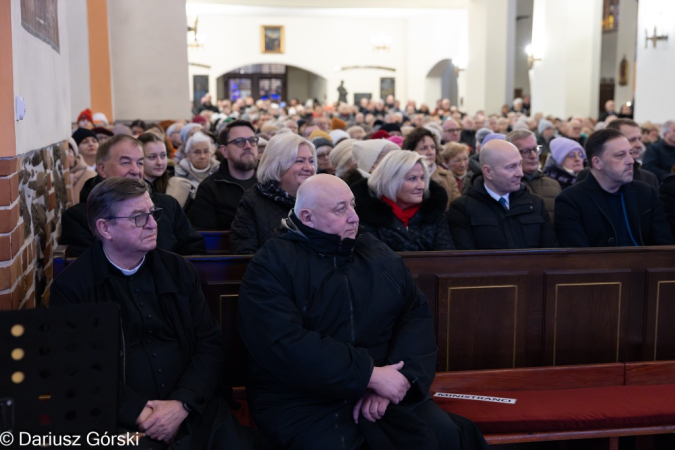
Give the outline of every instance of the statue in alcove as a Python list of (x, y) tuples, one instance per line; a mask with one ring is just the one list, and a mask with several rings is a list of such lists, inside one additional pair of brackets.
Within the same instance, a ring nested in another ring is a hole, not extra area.
[(345, 81), (341, 80), (341, 83), (337, 90), (338, 90), (339, 96), (338, 102), (341, 103), (347, 103), (347, 96), (348, 92), (344, 86), (344, 82)]

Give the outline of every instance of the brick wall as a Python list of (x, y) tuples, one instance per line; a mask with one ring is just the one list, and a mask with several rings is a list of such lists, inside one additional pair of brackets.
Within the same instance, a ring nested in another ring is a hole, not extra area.
[(62, 212), (66, 208), (68, 172), (64, 172), (63, 163), (67, 141), (23, 154), (13, 158), (0, 158), (0, 309), (4, 310), (35, 307), (47, 304), (53, 271), (53, 250), (56, 246), (56, 233)]

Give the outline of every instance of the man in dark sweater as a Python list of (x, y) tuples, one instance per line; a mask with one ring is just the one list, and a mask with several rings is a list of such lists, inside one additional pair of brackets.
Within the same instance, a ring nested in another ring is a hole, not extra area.
[[(105, 179), (117, 177), (142, 180), (144, 158), (141, 142), (132, 136), (124, 135), (115, 135), (99, 146), (96, 156), (98, 176), (87, 181), (81, 191), (80, 203), (66, 210), (62, 217), (62, 232), (58, 243), (67, 246), (67, 256), (78, 256), (93, 244), (95, 239), (87, 223), (87, 197), (94, 187)], [(206, 253), (204, 239), (192, 227), (179, 203), (171, 196), (153, 192), (151, 198), (155, 206), (162, 209), (162, 218), (158, 226), (157, 245), (162, 249), (184, 255), (197, 255)]]
[(254, 136), (255, 129), (249, 121), (237, 120), (228, 124), (219, 134), (220, 151), (224, 158), (218, 171), (204, 180), (199, 186), (196, 196), (188, 216), (193, 226), (200, 230), (224, 230), (229, 229), (244, 191), (255, 185), (257, 181), (255, 171), (258, 159), (258, 138)]
[(587, 178), (562, 192), (556, 199), (555, 212), (555, 227), (562, 247), (596, 247), (619, 246), (664, 245), (673, 244), (673, 239), (657, 191), (645, 183), (633, 180), (634, 161), (630, 154), (631, 146), (627, 139), (620, 131), (610, 128), (594, 132), (588, 138), (585, 150), (591, 165), (590, 173)]
[(669, 120), (664, 123), (662, 129), (663, 139), (655, 143), (649, 147), (643, 159), (643, 165), (644, 169), (652, 172), (661, 180), (666, 176), (672, 173), (675, 165), (675, 120)]

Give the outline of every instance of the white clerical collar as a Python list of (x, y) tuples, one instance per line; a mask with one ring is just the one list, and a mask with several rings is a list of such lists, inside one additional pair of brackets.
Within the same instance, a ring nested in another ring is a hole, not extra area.
[(488, 188), (488, 187), (484, 182), (484, 186), (488, 194), (494, 199), (495, 199), (498, 203), (500, 198), (504, 198), (506, 202), (506, 208), (508, 209), (510, 205), (509, 198), (510, 193), (506, 193), (505, 195), (501, 196)]
[(116, 268), (122, 272), (125, 276), (129, 276), (134, 274), (139, 270), (143, 263), (145, 259), (145, 255), (144, 254), (143, 258), (139, 264), (134, 268), (128, 270), (124, 269), (117, 265), (109, 258), (107, 254), (104, 249), (104, 253), (109, 262)]

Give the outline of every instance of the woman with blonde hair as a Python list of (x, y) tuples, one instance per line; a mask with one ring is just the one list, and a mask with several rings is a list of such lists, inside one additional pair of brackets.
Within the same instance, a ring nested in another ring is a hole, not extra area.
[(440, 148), (436, 134), (427, 128), (419, 127), (409, 133), (403, 142), (402, 149), (407, 150), (414, 151), (424, 156), (429, 169), (431, 179), (433, 180), (445, 189), (447, 196), (447, 204), (446, 209), (449, 208), (450, 203), (461, 195), (457, 183), (452, 175), (440, 165), (439, 153)]
[(430, 179), (425, 157), (415, 152), (400, 150), (393, 150), (387, 154), (368, 179), (362, 180), (351, 186), (355, 197), (356, 211), (364, 228), (386, 244), (394, 251), (425, 251), (452, 250), (454, 246), (447, 223), (444, 219), (447, 200), (447, 195), (442, 187)]
[(316, 149), (312, 143), (299, 135), (284, 133), (271, 138), (261, 159), (257, 171), (258, 183), (244, 193), (230, 228), (230, 249), (233, 254), (253, 254), (269, 239), (273, 236), (275, 231), (294, 206), (298, 188), (306, 179), (315, 174), (317, 170)]

